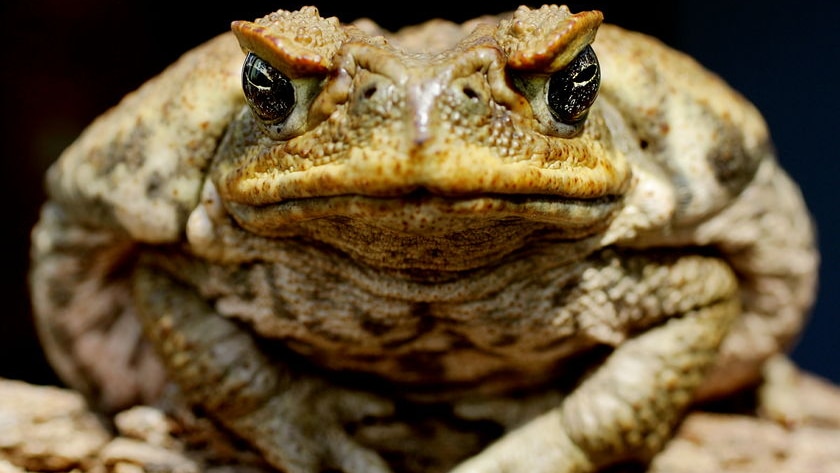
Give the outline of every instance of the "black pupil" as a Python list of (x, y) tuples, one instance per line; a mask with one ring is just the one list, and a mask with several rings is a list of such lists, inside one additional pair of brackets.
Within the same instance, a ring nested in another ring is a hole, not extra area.
[(594, 65), (588, 65), (575, 76), (574, 81), (576, 85), (582, 85), (587, 83), (593, 79), (597, 73), (597, 67)]
[(294, 87), (288, 77), (262, 59), (250, 52), (243, 67), (243, 89), (245, 96), (254, 112), (260, 119), (271, 122), (276, 122), (287, 118), (292, 111), (295, 101)]
[(574, 124), (584, 120), (598, 93), (600, 82), (600, 71), (597, 58), (591, 47), (587, 46), (577, 57), (563, 69), (553, 74), (549, 81), (547, 99), (550, 110), (555, 119), (568, 124)]

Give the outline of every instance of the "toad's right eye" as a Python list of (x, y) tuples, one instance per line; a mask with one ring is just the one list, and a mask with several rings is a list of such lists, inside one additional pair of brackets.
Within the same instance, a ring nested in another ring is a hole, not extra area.
[(568, 126), (579, 128), (586, 117), (598, 94), (600, 83), (600, 67), (596, 56), (591, 46), (587, 46), (584, 50), (563, 69), (554, 73), (548, 82), (546, 96), (548, 107), (554, 119)]
[(274, 124), (284, 121), (290, 116), (295, 104), (295, 89), (290, 79), (281, 72), (253, 53), (248, 53), (243, 66), (242, 75), (243, 91), (249, 105), (257, 117), (267, 124)]

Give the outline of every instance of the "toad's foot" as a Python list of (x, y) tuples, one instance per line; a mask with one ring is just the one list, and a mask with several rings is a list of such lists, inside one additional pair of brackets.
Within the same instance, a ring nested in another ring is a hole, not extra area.
[(596, 471), (601, 467), (623, 461), (648, 461), (665, 443), (691, 401), (693, 393), (714, 361), (717, 349), (731, 321), (740, 311), (736, 300), (726, 300), (710, 306), (692, 311), (641, 334), (617, 348), (603, 365), (582, 383), (561, 405), (508, 434), (479, 454), (454, 469), (452, 473), (583, 473)]
[(392, 412), (391, 404), (372, 395), (343, 389), (329, 385), (322, 380), (295, 372), (287, 366), (267, 359), (258, 349), (250, 336), (233, 322), (219, 315), (196, 293), (154, 269), (145, 268), (138, 271), (134, 286), (144, 327), (150, 340), (154, 343), (175, 381), (192, 402), (200, 406), (236, 434), (251, 441), (270, 463), (288, 473), (319, 473), (328, 469), (349, 473), (389, 473), (389, 469), (378, 454), (359, 445), (351, 439), (341, 426), (371, 416), (382, 416)]

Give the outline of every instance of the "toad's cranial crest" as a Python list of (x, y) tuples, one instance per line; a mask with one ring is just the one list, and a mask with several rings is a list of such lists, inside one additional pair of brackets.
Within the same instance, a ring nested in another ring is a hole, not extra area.
[(591, 472), (625, 461), (647, 461), (657, 454), (694, 401), (730, 394), (756, 381), (765, 359), (790, 347), (814, 298), (817, 260), (812, 224), (799, 190), (778, 165), (762, 117), (751, 104), (691, 59), (648, 37), (602, 23), (602, 14), (549, 5), (455, 24), (438, 19), (391, 34), (365, 19), (346, 25), (309, 7), (232, 24), (233, 31), (200, 45), (94, 122), (51, 168), (46, 179), (49, 199), (33, 232), (31, 284), (33, 304), (45, 348), (58, 373), (107, 411), (138, 403), (167, 402), (172, 391), (251, 446), (270, 465), (284, 472), (406, 473)]
[[(480, 23), (471, 34), (445, 49), (421, 51), (400, 49), (400, 43), (320, 19), (312, 8), (298, 12), (282, 13), (251, 22), (234, 22), (233, 29), (243, 47), (252, 50), (243, 70), (246, 97), (254, 112), (238, 122), (221, 147), (211, 174), (223, 202), (242, 226), (259, 234), (277, 234), (300, 222), (344, 217), (372, 224), (370, 232), (392, 231), (390, 238), (399, 238), (399, 233), (447, 234), (473, 227), (482, 228), (517, 219), (552, 224), (567, 233), (602, 228), (617, 207), (632, 175), (626, 158), (614, 148), (606, 118), (600, 113), (583, 123), (598, 91), (598, 64), (589, 46), (601, 18), (596, 12), (573, 15), (557, 8), (550, 11), (556, 22), (521, 41), (516, 39), (537, 18), (521, 13), (500, 28)], [(289, 23), (318, 24), (318, 34), (331, 38), (328, 45), (288, 32)], [(446, 254), (446, 242), (440, 242), (439, 254)], [(527, 223), (522, 229), (532, 233), (535, 226)]]

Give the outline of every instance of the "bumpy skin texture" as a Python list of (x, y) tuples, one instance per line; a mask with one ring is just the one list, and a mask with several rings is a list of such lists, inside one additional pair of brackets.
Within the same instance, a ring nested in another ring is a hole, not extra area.
[[(764, 360), (789, 346), (813, 300), (817, 260), (810, 217), (797, 188), (776, 163), (765, 125), (752, 105), (690, 59), (644, 36), (603, 24), (598, 11), (572, 15), (564, 8), (548, 6), (502, 18), (482, 17), (460, 26), (437, 20), (390, 35), (366, 20), (350, 26), (319, 17), (315, 8), (275, 13), (255, 22), (234, 22), (233, 31), (196, 48), (91, 125), (48, 172), (49, 200), (33, 233), (32, 297), (45, 348), (60, 374), (106, 409), (158, 400), (167, 383), (177, 386), (183, 397), (258, 450), (276, 468), (294, 473), (323, 471), (588, 472), (621, 461), (646, 461), (660, 449), (692, 401), (729, 393), (754, 381)], [(564, 123), (547, 100), (548, 85), (591, 45), (600, 61), (601, 89), (584, 120)], [(267, 124), (246, 104), (240, 78), (245, 49), (288, 77), (296, 98), (288, 116)]]

